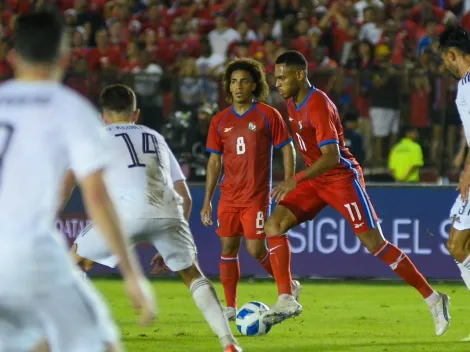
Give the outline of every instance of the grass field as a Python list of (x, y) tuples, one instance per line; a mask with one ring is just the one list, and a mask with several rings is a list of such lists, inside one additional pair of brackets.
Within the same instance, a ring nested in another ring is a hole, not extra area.
[[(470, 294), (462, 284), (435, 284), (436, 289), (450, 294), (452, 325), (444, 336), (436, 338), (431, 317), (426, 305), (415, 291), (404, 285), (386, 282), (373, 283), (304, 281), (301, 299), (304, 309), (303, 314), (294, 320), (289, 320), (273, 328), (266, 337), (241, 337), (233, 323), (232, 328), (246, 352), (288, 351), (293, 352), (336, 351), (369, 352), (401, 352), (470, 351), (470, 344), (458, 341), (470, 333)], [(122, 331), (122, 336), (128, 351), (197, 352), (221, 351), (217, 339), (211, 332), (195, 306), (187, 289), (179, 281), (165, 280), (152, 282), (157, 292), (160, 311), (158, 320), (150, 327), (143, 328), (135, 324), (135, 317), (123, 293), (121, 282), (116, 280), (93, 280), (97, 286), (109, 301), (116, 320)], [(271, 281), (252, 282), (244, 281), (239, 286), (239, 305), (255, 299), (270, 305), (276, 300), (276, 287)], [(218, 294), (222, 297), (221, 285), (216, 283)]]

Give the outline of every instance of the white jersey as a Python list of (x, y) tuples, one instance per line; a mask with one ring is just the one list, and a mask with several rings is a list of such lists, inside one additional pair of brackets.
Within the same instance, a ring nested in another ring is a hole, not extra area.
[[(27, 82), (12, 80), (0, 85), (0, 268), (5, 267), (6, 271), (0, 269), (0, 282), (20, 282), (37, 277), (37, 282), (30, 283), (47, 288), (54, 282), (71, 278), (64, 264), (69, 262), (66, 245), (55, 227), (61, 194), (62, 184), (66, 170), (70, 167), (79, 181), (99, 170), (106, 168), (110, 161), (107, 143), (109, 137), (104, 131), (104, 126), (100, 121), (98, 112), (91, 104), (74, 92), (58, 83), (46, 81)], [(14, 271), (10, 266), (18, 255), (24, 263)], [(42, 274), (47, 274), (49, 279), (45, 280)], [(10, 290), (17, 286), (10, 285)]]
[(465, 136), (467, 141), (467, 145), (470, 145), (470, 71), (458, 82), (458, 87), (456, 100), (456, 104), (462, 123), (464, 130)]
[(117, 123), (109, 125), (106, 129), (114, 138), (115, 146), (118, 158), (114, 160), (106, 175), (108, 189), (121, 216), (127, 218), (168, 218), (179, 219), (183, 217), (182, 205), (184, 201), (173, 188), (173, 183), (184, 179), (182, 172), (173, 154), (162, 136), (155, 131), (142, 125)]

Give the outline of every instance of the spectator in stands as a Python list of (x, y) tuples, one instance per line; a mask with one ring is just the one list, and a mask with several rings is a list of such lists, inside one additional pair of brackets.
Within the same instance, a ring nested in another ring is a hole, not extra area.
[(179, 72), (177, 86), (177, 105), (179, 110), (191, 112), (192, 118), (195, 119), (197, 115), (197, 110), (202, 101), (201, 91), (202, 83), (197, 69), (196, 60), (190, 57), (183, 58), (181, 67)]
[(375, 45), (378, 44), (382, 36), (383, 28), (378, 22), (378, 9), (374, 7), (367, 7), (364, 11), (364, 23), (361, 28), (359, 35), (359, 40), (366, 40), (370, 42)]
[(374, 144), (375, 162), (378, 165), (383, 165), (386, 153), (385, 144), (388, 138), (390, 146), (396, 143), (400, 119), (400, 106), (401, 90), (399, 73), (392, 63), (390, 49), (384, 45), (379, 45), (376, 50), (375, 55), (378, 64), (374, 70), (373, 83), (373, 87), (371, 90), (371, 103), (370, 116), (373, 136), (375, 140)]
[(422, 149), (417, 141), (419, 138), (419, 133), (417, 129), (412, 127), (405, 130), (405, 135), (391, 150), (388, 164), (389, 170), (396, 182), (405, 182), (409, 183), (414, 182), (419, 182), (419, 170), (424, 165)]
[(346, 145), (359, 163), (362, 166), (365, 159), (365, 148), (363, 136), (358, 132), (359, 123), (358, 125), (359, 116), (359, 112), (356, 108), (352, 108), (348, 110), (343, 114), (344, 137)]
[(230, 45), (231, 44), (236, 41), (240, 41), (240, 35), (235, 29), (228, 27), (226, 17), (221, 13), (216, 16), (215, 20), (215, 24), (216, 28), (209, 33), (209, 41), (211, 45), (213, 52), (225, 58), (227, 57), (227, 52)]
[(438, 23), (436, 20), (432, 19), (428, 20), (425, 24), (425, 32), (424, 36), (422, 36), (418, 43), (418, 49), (417, 47), (418, 56), (422, 54), (426, 49), (431, 49), (433, 42), (437, 40), (438, 38)]
[(236, 24), (236, 29), (240, 36), (240, 41), (247, 41), (249, 42), (257, 40), (257, 37), (255, 32), (248, 26), (248, 22), (245, 20), (241, 20)]
[(139, 65), (133, 68), (132, 72), (134, 73), (134, 90), (137, 96), (141, 113), (142, 124), (154, 129), (159, 130), (161, 125), (163, 124), (163, 95), (165, 91), (170, 90), (165, 85), (163, 70), (160, 66), (150, 61), (150, 55), (147, 50), (139, 50), (140, 54), (139, 61)]
[(88, 63), (90, 70), (94, 71), (107, 70), (115, 70), (119, 68), (121, 63), (121, 53), (119, 49), (109, 45), (109, 41), (107, 31), (104, 29), (100, 29), (102, 30), (97, 31), (95, 37), (96, 43), (96, 47), (91, 49), (88, 53), (87, 57)]

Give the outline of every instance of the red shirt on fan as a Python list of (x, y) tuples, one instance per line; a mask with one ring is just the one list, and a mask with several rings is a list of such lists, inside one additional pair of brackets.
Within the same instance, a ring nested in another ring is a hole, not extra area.
[(311, 91), (300, 105), (296, 106), (292, 98), (287, 101), (289, 120), (294, 139), (302, 155), (307, 168), (309, 167), (322, 156), (321, 147), (328, 144), (338, 144), (341, 157), (341, 162), (332, 169), (320, 176), (313, 181), (330, 183), (343, 178), (352, 177), (357, 173), (361, 171), (358, 163), (345, 145), (343, 130), (337, 108), (324, 92), (312, 86)]
[(207, 140), (206, 150), (211, 153), (223, 155), (224, 165), (224, 177), (220, 187), (221, 191), (220, 202), (233, 207), (244, 207), (256, 205), (263, 205), (270, 201), (272, 148), (282, 148), (291, 141), (286, 125), (279, 112), (274, 108), (263, 103), (254, 102), (251, 108), (242, 115), (237, 114), (232, 107), (228, 107), (216, 115), (212, 119)]

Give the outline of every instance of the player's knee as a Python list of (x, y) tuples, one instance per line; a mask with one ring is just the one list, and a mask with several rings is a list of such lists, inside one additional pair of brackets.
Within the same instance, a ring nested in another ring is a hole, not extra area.
[(236, 256), (238, 255), (240, 247), (240, 242), (237, 240), (231, 240), (225, 239), (223, 240), (222, 241), (222, 249), (221, 254), (224, 256), (230, 256), (228, 257)]
[(180, 276), (184, 283), (187, 287), (190, 287), (192, 282), (197, 279), (203, 276), (202, 272), (199, 270), (198, 266), (194, 263), (189, 267), (180, 271), (178, 271), (179, 276)]
[(448, 250), (452, 257), (458, 261), (463, 262), (466, 258), (468, 254), (467, 255), (467, 250), (465, 245), (461, 243), (456, 241), (448, 240), (447, 245)]
[(367, 249), (370, 253), (374, 253), (378, 251), (385, 243), (385, 240), (381, 234), (378, 230), (374, 229), (374, 230), (363, 233), (359, 235), (359, 237), (362, 243)]
[(247, 241), (246, 246), (246, 248), (249, 254), (254, 258), (258, 260), (264, 258), (266, 255), (267, 250), (265, 244), (263, 240), (258, 240), (260, 241)]
[(264, 228), (265, 234), (268, 236), (272, 236), (282, 234), (286, 232), (288, 230), (284, 228), (282, 221), (277, 219), (273, 217), (270, 217), (266, 222)]

